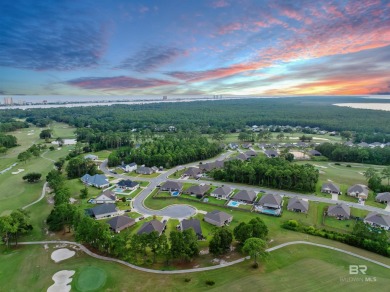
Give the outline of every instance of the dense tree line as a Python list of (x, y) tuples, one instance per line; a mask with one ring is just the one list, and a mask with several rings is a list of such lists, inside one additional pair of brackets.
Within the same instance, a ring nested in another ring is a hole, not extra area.
[(98, 169), (96, 164), (91, 160), (87, 159), (85, 159), (82, 157), (75, 157), (71, 159), (70, 159), (68, 163), (66, 168), (67, 176), (70, 179), (75, 178), (79, 178), (85, 174), (87, 174), (94, 175), (98, 173)]
[[(11, 118), (4, 118), (0, 119), (0, 133), (3, 132), (9, 132), (24, 128), (28, 128), (29, 126), (27, 122), (17, 121), (16, 121)], [(2, 111), (2, 116), (4, 112), (5, 111)]]
[(218, 180), (256, 185), (280, 189), (307, 192), (311, 192), (315, 190), (315, 186), (318, 180), (319, 172), (313, 166), (308, 164), (304, 165), (298, 165), (281, 158), (275, 158), (271, 159), (262, 157), (256, 157), (249, 161), (233, 160), (226, 162), (223, 168), (214, 171), (210, 174), (214, 179)]
[(368, 143), (372, 143), (376, 142), (385, 143), (390, 142), (390, 135), (382, 133), (356, 133), (355, 135), (354, 142), (357, 143), (364, 142)]
[(324, 143), (315, 147), (316, 151), (317, 149), (323, 155), (329, 159), (333, 161), (348, 162), (352, 162), (373, 164), (382, 165), (390, 165), (390, 147), (386, 147), (382, 148), (378, 147), (374, 148), (351, 147), (340, 144)]
[(317, 229), (313, 226), (309, 226), (303, 225), (295, 220), (290, 220), (283, 223), (282, 226), (283, 228), (300, 232), (306, 233), (311, 235), (318, 236), (337, 241), (353, 246), (355, 246), (376, 253), (389, 257), (390, 257), (390, 245), (388, 235), (388, 233), (383, 230), (370, 226), (366, 224), (361, 221), (356, 221), (354, 228), (351, 234), (341, 233), (324, 229)]
[(16, 137), (12, 135), (8, 135), (0, 133), (0, 153), (3, 153), (7, 151), (7, 149), (17, 146), (17, 139)]
[[(389, 113), (384, 111), (376, 111), (333, 106), (332, 103), (349, 102), (361, 102), (361, 98), (347, 97), (327, 98), (315, 97), (308, 97), (300, 98), (261, 99), (224, 100), (216, 101), (200, 101), (188, 103), (161, 103), (138, 105), (120, 105), (89, 107), (67, 108), (31, 109), (27, 111), (17, 110), (6, 111), (4, 116), (10, 118), (14, 117), (27, 118), (28, 121), (38, 125), (45, 125), (48, 119), (67, 123), (78, 128), (83, 128), (87, 127), (104, 133), (108, 131), (119, 132), (128, 132), (134, 129), (142, 130), (147, 128), (154, 132), (169, 132), (169, 126), (175, 126), (177, 132), (195, 130), (211, 134), (224, 130), (228, 132), (233, 132), (246, 126), (259, 125), (284, 125), (318, 127), (325, 130), (336, 131), (352, 131), (371, 134), (376, 133), (390, 133), (390, 128), (388, 124)], [(381, 103), (386, 103), (386, 100), (380, 100)]]
[(135, 149), (127, 148), (117, 151), (113, 151), (108, 158), (108, 166), (116, 166), (122, 162), (127, 163), (135, 162), (138, 164), (144, 164), (148, 166), (163, 166), (167, 168), (199, 160), (210, 158), (219, 154), (222, 150), (220, 146), (216, 143), (209, 143), (206, 137), (183, 138), (176, 137), (176, 136), (167, 135), (163, 138), (159, 138), (152, 141), (148, 141), (140, 145), (140, 147)]

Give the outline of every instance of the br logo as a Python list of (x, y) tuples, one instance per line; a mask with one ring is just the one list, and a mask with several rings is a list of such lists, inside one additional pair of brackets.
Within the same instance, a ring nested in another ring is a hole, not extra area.
[(363, 274), (365, 275), (367, 270), (367, 266), (365, 265), (349, 265), (349, 274), (352, 275)]

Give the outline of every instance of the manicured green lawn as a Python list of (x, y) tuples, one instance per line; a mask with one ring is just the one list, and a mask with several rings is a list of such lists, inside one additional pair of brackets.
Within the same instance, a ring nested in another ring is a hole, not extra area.
[[(390, 285), (388, 269), (360, 259), (334, 251), (310, 246), (297, 245), (286, 247), (271, 253), (269, 259), (260, 265), (259, 269), (250, 268), (251, 260), (233, 266), (205, 272), (173, 275), (161, 275), (142, 272), (125, 267), (115, 263), (107, 262), (92, 258), (81, 252), (77, 252), (76, 256), (72, 258), (59, 263), (54, 263), (50, 258), (52, 246), (47, 251), (41, 246), (27, 246), (11, 251), (5, 251), (1, 248), (0, 285), (4, 291), (25, 291), (26, 287), (31, 291), (44, 291), (55, 282), (50, 278), (59, 270), (74, 270), (75, 274), (71, 283), (73, 291), (83, 291), (81, 283), (91, 282), (91, 278), (84, 273), (92, 268), (99, 270), (99, 274), (107, 278), (99, 291), (184, 291), (203, 291), (211, 289), (204, 281), (211, 280), (216, 283), (211, 290), (218, 291), (337, 291), (382, 291)], [(348, 270), (349, 264), (367, 265), (367, 275), (358, 277), (375, 277), (376, 281), (372, 282), (360, 281), (345, 282), (340, 279), (350, 277)], [(191, 280), (188, 282), (184, 281), (185, 277)]]
[(104, 150), (96, 152), (91, 152), (90, 154), (98, 156), (98, 159), (101, 160), (107, 159), (108, 157), (111, 153), (111, 151), (107, 150)]
[(64, 139), (65, 138), (75, 138), (75, 128), (64, 123), (52, 122), (50, 125), (51, 130), (52, 128), (52, 134), (53, 138), (57, 138), (60, 137)]

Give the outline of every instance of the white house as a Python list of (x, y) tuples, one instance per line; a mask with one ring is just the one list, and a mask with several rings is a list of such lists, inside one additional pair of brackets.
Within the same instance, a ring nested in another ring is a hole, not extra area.
[(136, 170), (137, 169), (137, 165), (134, 161), (133, 163), (131, 163), (127, 165), (126, 164), (123, 168), (125, 172), (131, 172)]
[(107, 190), (103, 192), (95, 199), (96, 204), (113, 203), (117, 202), (116, 201), (116, 197), (115, 192), (114, 194), (111, 190)]

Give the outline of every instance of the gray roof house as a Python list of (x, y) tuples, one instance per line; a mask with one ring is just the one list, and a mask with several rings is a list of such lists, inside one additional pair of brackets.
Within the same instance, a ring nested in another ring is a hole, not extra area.
[(196, 235), (197, 235), (198, 239), (199, 240), (203, 239), (202, 229), (201, 228), (200, 222), (198, 219), (194, 219), (192, 218), (190, 219), (183, 219), (180, 224), (181, 225), (181, 229), (182, 231), (187, 230), (191, 228), (194, 230)]
[(245, 153), (241, 153), (234, 158), (240, 160), (244, 161), (248, 160), (250, 157), (251, 156), (247, 156)]
[(85, 159), (93, 160), (94, 161), (98, 159), (98, 156), (90, 154), (88, 154), (84, 156), (84, 160)]
[(362, 199), (367, 199), (368, 195), (368, 187), (364, 185), (360, 184), (356, 184), (348, 188), (347, 193), (350, 196), (356, 197)]
[(306, 200), (301, 199), (297, 197), (292, 197), (294, 198), (290, 198), (288, 203), (287, 210), (297, 212), (307, 213), (309, 208), (309, 202)]
[(216, 226), (221, 227), (229, 223), (233, 220), (233, 216), (229, 214), (222, 211), (216, 210), (209, 212), (204, 216), (204, 221)]
[(382, 228), (386, 230), (390, 230), (390, 215), (386, 215), (377, 213), (375, 212), (371, 212), (365, 217), (364, 222), (373, 226)]
[(199, 165), (199, 169), (200, 168), (202, 172), (207, 172), (217, 168), (223, 168), (224, 164), (224, 161), (220, 160), (218, 160), (214, 162), (204, 163)]
[(122, 180), (117, 183), (117, 187), (128, 190), (132, 190), (137, 188), (139, 187), (139, 183), (135, 182), (131, 180), (127, 179), (128, 180)]
[(149, 175), (154, 173), (157, 171), (154, 169), (149, 167), (141, 166), (136, 169), (136, 173), (140, 174)]
[(89, 216), (93, 217), (96, 219), (107, 218), (116, 216), (119, 214), (115, 204), (109, 203), (107, 204), (102, 204), (90, 209), (87, 209), (86, 212)]
[(370, 146), (369, 145), (369, 144), (365, 142), (360, 142), (362, 143), (357, 144), (357, 146), (365, 148)]
[(203, 197), (206, 192), (210, 189), (210, 185), (205, 185), (206, 184), (202, 185), (195, 185), (190, 187), (186, 190), (183, 192), (186, 194), (192, 195), (196, 195), (198, 197)]
[(382, 193), (378, 193), (375, 199), (377, 202), (386, 203), (390, 203), (390, 192), (384, 192)]
[(319, 151), (315, 150), (312, 150), (308, 151), (308, 154), (312, 156), (321, 156), (322, 155)]
[(271, 149), (264, 151), (265, 155), (269, 158), (271, 158), (278, 157), (279, 155), (277, 151), (275, 150), (269, 150)]
[(241, 145), (243, 147), (241, 148), (248, 149), (253, 146), (252, 145), (251, 143), (245, 143)]
[(255, 151), (251, 150), (249, 150), (244, 153), (244, 154), (249, 157), (256, 157), (258, 155)]
[(218, 188), (217, 188), (210, 194), (213, 198), (214, 197), (221, 199), (228, 199), (231, 194), (233, 190), (233, 189), (227, 186), (223, 186)]
[(327, 215), (330, 216), (335, 217), (340, 220), (343, 219), (349, 219), (350, 217), (350, 207), (344, 204), (337, 204), (328, 207)]
[(144, 233), (148, 234), (154, 231), (155, 231), (160, 235), (161, 235), (165, 228), (165, 224), (155, 219), (148, 222), (145, 222), (138, 231), (137, 234), (139, 234), (139, 235)]
[(236, 143), (229, 143), (228, 146), (230, 149), (234, 149), (233, 150), (238, 148), (240, 146)]
[(100, 195), (96, 197), (95, 202), (96, 204), (111, 203), (115, 203), (117, 198), (114, 192), (110, 190), (104, 190)]
[(184, 175), (189, 177), (196, 178), (202, 173), (202, 170), (199, 168), (195, 167), (191, 167), (189, 168), (183, 173)]
[(134, 219), (127, 216), (118, 216), (113, 218), (106, 222), (110, 225), (110, 229), (117, 233), (119, 233), (123, 230), (134, 225), (136, 223)]
[(262, 196), (257, 205), (268, 208), (277, 209), (281, 208), (282, 204), (282, 199), (284, 198), (280, 195), (276, 194), (266, 194)]
[(88, 174), (85, 174), (85, 175), (81, 177), (81, 181), (85, 184), (99, 188), (109, 187), (109, 182), (105, 175), (97, 174), (96, 174), (92, 176)]
[(336, 194), (341, 194), (340, 189), (336, 184), (329, 182), (328, 183), (324, 183), (321, 188), (321, 192), (323, 193)]
[(162, 191), (166, 191), (170, 192), (179, 191), (179, 193), (182, 189), (183, 188), (183, 184), (179, 182), (170, 181), (166, 181), (160, 188)]
[(241, 190), (232, 197), (233, 200), (242, 202), (246, 203), (251, 204), (255, 201), (256, 197), (256, 193), (254, 191), (250, 190), (251, 191), (245, 190)]

